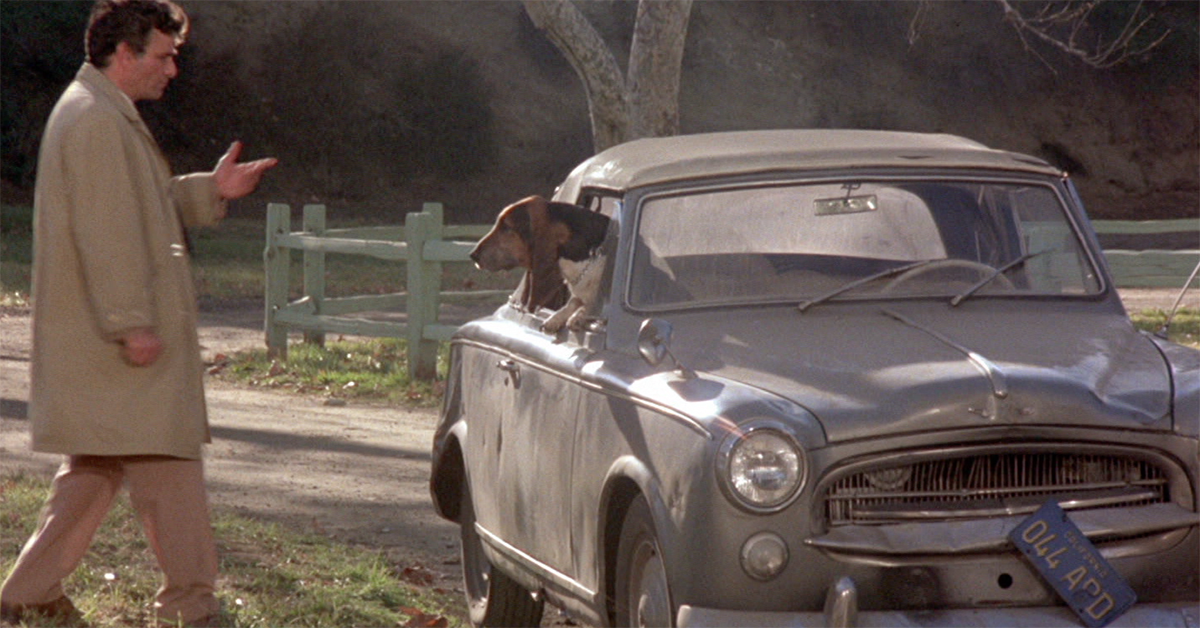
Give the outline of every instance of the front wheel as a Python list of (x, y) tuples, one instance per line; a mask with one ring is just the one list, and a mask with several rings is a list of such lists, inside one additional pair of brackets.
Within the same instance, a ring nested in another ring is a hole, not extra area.
[(673, 627), (674, 613), (665, 567), (648, 505), (642, 497), (635, 499), (625, 517), (618, 546), (615, 580), (615, 626), (659, 627)]
[(475, 515), (470, 489), (464, 485), (460, 507), (460, 537), (464, 587), (470, 622), (473, 626), (490, 627), (527, 627), (539, 625), (543, 614), (544, 602), (533, 597), (529, 591), (498, 569), (493, 568), (484, 553), (482, 544), (475, 526)]

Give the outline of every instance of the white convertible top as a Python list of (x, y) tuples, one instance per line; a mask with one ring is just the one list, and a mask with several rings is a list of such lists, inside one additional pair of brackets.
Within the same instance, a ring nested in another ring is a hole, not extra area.
[(979, 143), (954, 135), (862, 130), (762, 130), (711, 133), (635, 140), (608, 149), (580, 164), (565, 180), (555, 198), (574, 200), (582, 188), (597, 188), (617, 191), (680, 180), (732, 175), (804, 170), (905, 167), (910, 168), (952, 168), (1005, 170), (1060, 175), (1061, 171), (1038, 158), (989, 148)]

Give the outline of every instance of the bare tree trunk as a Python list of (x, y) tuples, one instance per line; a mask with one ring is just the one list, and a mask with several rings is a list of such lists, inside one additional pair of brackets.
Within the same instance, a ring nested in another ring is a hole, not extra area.
[(659, 0), (640, 0), (630, 55), (629, 82), (633, 129), (630, 138), (676, 135), (679, 130), (679, 91), (682, 60), (692, 0), (666, 2)]
[(616, 59), (587, 19), (567, 0), (524, 0), (524, 7), (533, 22), (565, 56), (583, 82), (588, 102), (593, 132), (593, 141), (597, 152), (623, 141), (629, 135), (630, 121), (628, 91)]
[(586, 18), (569, 0), (524, 0), (524, 7), (533, 22), (565, 56), (583, 82), (588, 101), (593, 132), (594, 150), (598, 152), (616, 144), (639, 137), (673, 135), (679, 131), (678, 98), (682, 57), (692, 0), (640, 0), (630, 56), (629, 76), (627, 81), (612, 53)]

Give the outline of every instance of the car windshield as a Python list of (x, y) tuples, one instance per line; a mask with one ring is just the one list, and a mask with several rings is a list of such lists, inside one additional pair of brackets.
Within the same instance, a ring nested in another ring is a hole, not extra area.
[(943, 297), (957, 304), (968, 298), (1040, 295), (1084, 295), (1100, 290), (1097, 275), (1067, 218), (1067, 213), (1054, 187), (1035, 182), (936, 180), (873, 181), (864, 180), (697, 190), (650, 197), (641, 206), (629, 292), (630, 306), (649, 310), (724, 304), (794, 302), (802, 307), (837, 299)]

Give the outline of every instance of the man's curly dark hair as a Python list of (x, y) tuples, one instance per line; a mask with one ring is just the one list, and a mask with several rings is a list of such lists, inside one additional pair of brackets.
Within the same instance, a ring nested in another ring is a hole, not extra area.
[(125, 42), (137, 53), (143, 53), (149, 41), (151, 30), (156, 30), (175, 38), (177, 44), (181, 44), (186, 38), (190, 22), (182, 8), (168, 0), (98, 0), (92, 10), (85, 38), (85, 46), (88, 62), (101, 69), (107, 66), (119, 43)]

